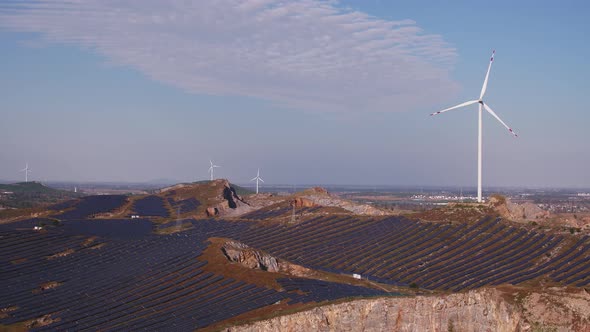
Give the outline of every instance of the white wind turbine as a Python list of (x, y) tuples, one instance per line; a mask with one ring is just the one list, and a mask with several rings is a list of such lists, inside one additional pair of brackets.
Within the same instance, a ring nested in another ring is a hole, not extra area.
[(209, 170), (210, 174), (210, 180), (212, 181), (214, 178), (214, 168), (217, 168), (222, 166), (214, 165), (215, 164), (211, 161), (213, 160), (210, 160), (210, 166)]
[(27, 184), (28, 180), (28, 175), (31, 171), (31, 170), (28, 165), (28, 161), (26, 164), (26, 167), (23, 169), (19, 171), (21, 172), (25, 172), (25, 181)]
[(251, 181), (256, 181), (256, 194), (260, 193), (259, 192), (259, 181), (263, 182), (264, 183), (263, 179), (260, 178), (260, 173), (259, 169), (258, 169), (256, 177), (250, 180)]
[(510, 133), (515, 137), (519, 136), (506, 124), (500, 118), (487, 104), (483, 102), (483, 97), (486, 91), (489, 76), (494, 57), (495, 49), (492, 54), (488, 68), (481, 91), (479, 99), (468, 101), (452, 107), (430, 114), (431, 116), (440, 114), (448, 111), (477, 103), (479, 104), (478, 141), (478, 189), (477, 198), (478, 202), (482, 203), (482, 108), (483, 108), (501, 123), (505, 127), (509, 130)]

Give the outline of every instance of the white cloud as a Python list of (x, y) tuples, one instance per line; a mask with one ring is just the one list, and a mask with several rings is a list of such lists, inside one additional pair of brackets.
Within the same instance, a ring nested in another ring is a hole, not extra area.
[(153, 79), (170, 84), (194, 93), (249, 96), (273, 101), (291, 107), (313, 110), (354, 112), (408, 110), (431, 100), (428, 104), (435, 104), (448, 95), (457, 92), (457, 85), (447, 76), (456, 57), (455, 50), (438, 35), (426, 34), (411, 20), (390, 21), (376, 18), (361, 12), (340, 8), (335, 1), (302, 0), (294, 1), (264, 0), (217, 0), (213, 1), (157, 0), (82, 0), (52, 1), (44, 0), (0, 5), (0, 27), (14, 31), (38, 32), (46, 41), (78, 44), (92, 49), (118, 64), (134, 67)]

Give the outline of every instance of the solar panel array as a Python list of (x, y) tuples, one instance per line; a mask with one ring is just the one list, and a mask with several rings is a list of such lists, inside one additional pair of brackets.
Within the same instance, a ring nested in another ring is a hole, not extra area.
[[(301, 265), (335, 273), (355, 273), (379, 282), (401, 285), (415, 284), (423, 288), (456, 291), (503, 283), (515, 284), (548, 275), (554, 281), (579, 286), (589, 285), (590, 281), (590, 238), (585, 238), (571, 248), (565, 244), (563, 236), (551, 235), (509, 226), (494, 218), (486, 218), (470, 226), (463, 224), (455, 225), (419, 222), (415, 222), (399, 217), (362, 220), (350, 216), (346, 217), (315, 217), (298, 225), (267, 225), (263, 227), (255, 227), (241, 234), (239, 240), (253, 247), (264, 250), (273, 255)], [(559, 254), (562, 246), (568, 247), (568, 252)]]
[(49, 210), (58, 211), (72, 208), (77, 205), (79, 201), (77, 200), (69, 200), (62, 202), (51, 205), (46, 208)]
[(153, 227), (152, 223), (146, 219), (92, 219), (88, 220), (78, 220), (65, 222), (60, 226), (60, 230), (67, 234), (73, 235), (98, 236), (105, 238), (116, 239), (134, 239), (146, 237), (151, 234)]
[[(13, 308), (6, 317), (0, 318), (0, 324), (7, 325), (30, 320), (49, 314), (55, 322), (43, 327), (36, 327), (35, 331), (76, 330), (162, 330), (189, 331), (216, 323), (262, 307), (271, 306), (280, 301), (291, 303), (332, 300), (340, 297), (381, 295), (385, 293), (361, 287), (349, 288), (332, 283), (311, 282), (301, 279), (282, 282), (289, 291), (279, 291), (251, 284), (206, 271), (207, 262), (198, 257), (208, 244), (207, 239), (213, 236), (237, 237), (252, 226), (248, 223), (207, 219), (192, 221), (194, 227), (190, 231), (171, 235), (152, 235), (144, 228), (152, 224), (147, 220), (101, 220), (67, 221), (63, 226), (40, 232), (7, 227), (1, 228), (0, 254), (2, 273), (0, 277), (3, 287), (0, 291), (0, 308)], [(57, 287), (41, 290), (41, 286), (52, 282), (57, 283)], [(305, 291), (305, 295), (293, 292), (297, 287)], [(88, 242), (88, 236), (96, 236), (93, 241)], [(68, 255), (55, 255), (70, 250)]]
[(173, 209), (181, 214), (192, 212), (196, 211), (199, 206), (201, 205), (200, 201), (193, 197), (177, 201), (176, 202), (173, 198), (169, 197), (168, 202)]
[(251, 212), (242, 216), (241, 218), (251, 220), (264, 220), (278, 217), (285, 214), (292, 212), (292, 207), (278, 207), (273, 209), (262, 209)]
[(160, 196), (151, 195), (137, 200), (133, 203), (132, 213), (141, 217), (169, 217), (169, 213), (168, 209), (164, 206), (164, 201)]
[(75, 219), (85, 219), (97, 214), (112, 212), (125, 204), (127, 200), (127, 196), (123, 195), (98, 195), (96, 196), (89, 196), (81, 198), (78, 203), (73, 206), (73, 209), (66, 211), (62, 214), (56, 215), (54, 217), (62, 220)]
[(177, 220), (157, 225), (157, 230), (168, 230), (175, 227), (181, 229), (185, 229), (192, 225), (192, 219), (179, 219)]
[(329, 301), (349, 297), (368, 297), (381, 296), (402, 295), (398, 293), (392, 293), (374, 289), (351, 285), (311, 279), (297, 278), (281, 278), (276, 281), (287, 291), (295, 293), (289, 296), (293, 299), (293, 303), (302, 302), (300, 303)]
[[(292, 304), (324, 301), (353, 296), (379, 296), (392, 294), (368, 288), (299, 278), (282, 278), (278, 281), (285, 291), (279, 291), (250, 284), (207, 271), (207, 263), (199, 257), (211, 236), (238, 240), (283, 259), (308, 267), (335, 273), (360, 274), (369, 280), (398, 285), (417, 284), (420, 288), (456, 291), (506, 283), (517, 284), (539, 278), (561, 284), (581, 287), (590, 285), (590, 236), (580, 237), (553, 235), (508, 225), (495, 218), (485, 218), (474, 224), (452, 224), (417, 222), (400, 217), (361, 218), (348, 215), (315, 216), (296, 224), (270, 224), (212, 219), (180, 221), (193, 227), (180, 233), (155, 236), (152, 223), (146, 219), (122, 219), (116, 220), (75, 218), (112, 211), (126, 203), (126, 196), (88, 196), (59, 217), (63, 222), (54, 226), (52, 219), (35, 219), (0, 225), (0, 308), (13, 308), (0, 321), (4, 326), (50, 314), (55, 322), (38, 330), (56, 330), (81, 329), (104, 330), (173, 329), (183, 331), (207, 326), (258, 308), (271, 306), (279, 300)], [(290, 207), (250, 214), (249, 218), (262, 220), (286, 213)], [(42, 223), (52, 224), (45, 231), (37, 232), (31, 228)], [(171, 222), (158, 227), (165, 228), (178, 224)]]

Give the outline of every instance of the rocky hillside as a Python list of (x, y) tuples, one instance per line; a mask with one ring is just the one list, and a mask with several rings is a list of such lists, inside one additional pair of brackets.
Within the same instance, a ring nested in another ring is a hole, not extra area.
[(323, 306), (309, 310), (240, 326), (226, 328), (227, 332), (316, 331), (540, 331), (590, 331), (590, 295), (584, 290), (571, 290), (560, 288), (550, 289), (540, 292), (527, 291), (511, 288), (502, 290), (498, 289), (482, 289), (447, 295), (400, 298), (385, 298), (358, 300), (350, 302)]
[(202, 217), (222, 216), (226, 217), (237, 216), (253, 210), (242, 198), (237, 192), (236, 187), (231, 184), (225, 179), (216, 179), (216, 180), (197, 183), (183, 184), (179, 184), (160, 190), (159, 196), (161, 196), (176, 202), (192, 198), (196, 199), (200, 202), (200, 206), (193, 214), (193, 216)]
[(550, 216), (549, 212), (542, 209), (535, 204), (530, 202), (520, 203), (514, 203), (509, 199), (499, 195), (494, 195), (490, 198), (489, 205), (495, 208), (502, 217), (515, 221), (538, 220), (547, 218)]
[(353, 214), (360, 215), (380, 216), (388, 214), (384, 211), (367, 204), (360, 204), (333, 196), (325, 189), (320, 187), (316, 187), (311, 189), (303, 191), (298, 195), (310, 201), (319, 206), (336, 207), (352, 212)]

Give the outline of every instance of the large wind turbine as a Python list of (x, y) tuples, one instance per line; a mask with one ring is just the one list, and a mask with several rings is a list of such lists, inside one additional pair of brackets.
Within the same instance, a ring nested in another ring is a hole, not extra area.
[(258, 168), (257, 175), (257, 176), (249, 181), (254, 181), (255, 179), (256, 183), (256, 194), (260, 193), (259, 192), (259, 181), (263, 182), (264, 183), (263, 179), (260, 178), (260, 172)]
[(488, 80), (491, 68), (494, 58), (495, 50), (494, 50), (490, 59), (490, 61), (484, 81), (479, 98), (480, 99), (468, 101), (452, 107), (430, 114), (431, 116), (440, 114), (451, 110), (478, 103), (479, 105), (478, 140), (478, 189), (477, 198), (478, 202), (482, 203), (482, 108), (483, 108), (501, 123), (504, 127), (508, 129), (510, 133), (516, 137), (518, 136), (505, 122), (501, 120), (499, 116), (485, 103), (482, 101), (487, 88)]
[(28, 165), (28, 161), (26, 164), (26, 167), (23, 169), (19, 171), (21, 172), (25, 172), (25, 181), (27, 184), (28, 180), (28, 175), (30, 171), (31, 173), (31, 171)]
[(212, 181), (214, 178), (214, 168), (217, 168), (222, 166), (214, 165), (215, 164), (211, 161), (213, 160), (210, 160), (210, 166), (209, 170), (210, 174), (210, 180)]

